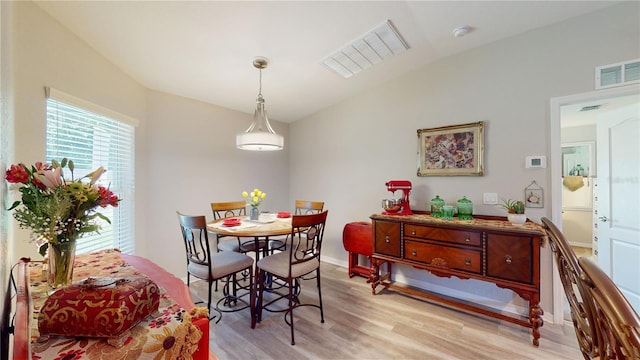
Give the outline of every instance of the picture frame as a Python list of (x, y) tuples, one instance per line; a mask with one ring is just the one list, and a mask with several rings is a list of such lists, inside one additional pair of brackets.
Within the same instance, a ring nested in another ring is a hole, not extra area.
[(433, 128), (417, 129), (418, 145), (418, 163), (417, 176), (483, 176), (484, 121), (479, 122)]
[(531, 184), (524, 189), (525, 201), (525, 207), (534, 208), (544, 208), (544, 196), (543, 189), (534, 180)]

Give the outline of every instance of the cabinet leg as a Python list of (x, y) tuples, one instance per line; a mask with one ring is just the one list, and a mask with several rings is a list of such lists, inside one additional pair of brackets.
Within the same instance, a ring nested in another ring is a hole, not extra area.
[(372, 290), (372, 294), (375, 295), (376, 288), (379, 283), (379, 261), (376, 259), (371, 258), (370, 270), (370, 274), (369, 281), (367, 281), (371, 283)]
[(529, 314), (529, 319), (532, 329), (533, 345), (537, 347), (539, 346), (540, 330), (539, 330), (543, 323), (542, 315), (544, 313), (542, 309), (539, 305), (539, 299), (533, 299), (530, 301)]

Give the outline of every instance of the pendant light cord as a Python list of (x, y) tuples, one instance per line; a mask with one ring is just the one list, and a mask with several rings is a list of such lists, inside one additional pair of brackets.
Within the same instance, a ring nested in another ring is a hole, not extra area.
[(260, 67), (259, 72), (259, 91), (258, 98), (262, 99), (263, 97), (261, 92), (262, 88), (262, 70)]

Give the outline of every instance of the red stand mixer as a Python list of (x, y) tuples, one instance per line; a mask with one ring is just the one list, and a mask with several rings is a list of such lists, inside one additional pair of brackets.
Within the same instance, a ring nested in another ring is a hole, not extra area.
[(386, 210), (381, 214), (388, 215), (411, 215), (413, 214), (410, 208), (409, 199), (409, 195), (412, 188), (411, 182), (407, 180), (391, 180), (386, 182), (387, 190), (393, 193), (395, 198), (395, 192), (398, 190), (402, 190), (403, 194), (401, 199), (386, 199), (382, 201), (382, 207)]

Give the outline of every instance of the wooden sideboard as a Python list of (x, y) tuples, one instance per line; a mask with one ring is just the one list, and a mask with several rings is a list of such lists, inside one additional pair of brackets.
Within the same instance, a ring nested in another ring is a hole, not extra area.
[[(474, 220), (446, 220), (432, 217), (426, 213), (406, 216), (399, 216), (375, 214), (370, 217), (373, 223), (373, 253), (370, 279), (373, 295), (379, 285), (396, 290), (402, 291), (466, 310), (475, 312), (531, 328), (534, 347), (539, 345), (540, 333), (539, 329), (543, 324), (542, 316), (543, 312), (539, 305), (540, 297), (540, 247), (544, 245), (545, 233), (541, 226), (535, 223), (528, 222), (522, 226), (513, 226), (503, 218), (492, 216), (474, 216)], [(484, 306), (427, 291), (393, 284), (390, 273), (381, 274), (381, 266), (384, 262), (405, 264), (420, 269), (426, 270), (436, 276), (447, 277), (455, 276), (461, 279), (475, 279), (493, 283), (499, 287), (512, 290), (529, 303), (529, 315), (508, 315)]]

